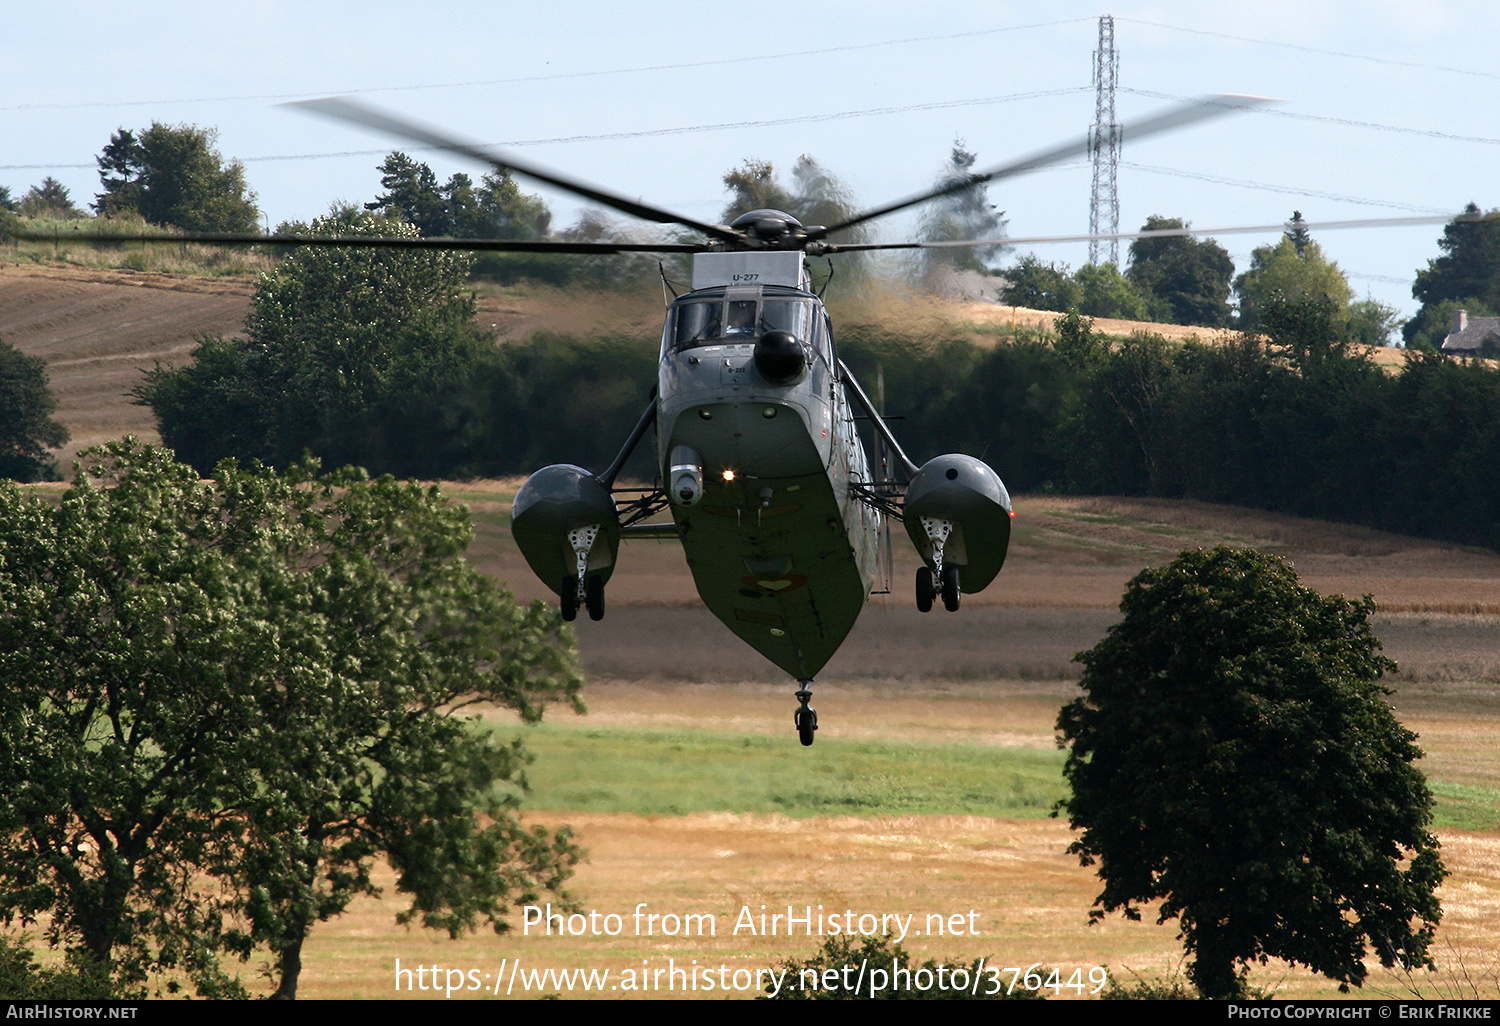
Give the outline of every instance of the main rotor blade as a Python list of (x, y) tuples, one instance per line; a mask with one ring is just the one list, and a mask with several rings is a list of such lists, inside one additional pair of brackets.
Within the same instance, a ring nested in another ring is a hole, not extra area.
[[(1292, 221), (1266, 225), (1144, 230), (1139, 232), (1089, 234), (893, 243), (828, 244), (827, 249), (829, 253), (890, 249), (934, 249), (1118, 240), (1283, 231), (1292, 226)], [(1416, 226), (1457, 222), (1477, 222), (1498, 219), (1500, 215), (1459, 215), (1423, 215), (1403, 217), (1314, 222), (1301, 222), (1299, 226), (1307, 230), (1329, 230), (1361, 228)]]
[(708, 224), (607, 191), (602, 188), (525, 161), (498, 150), (466, 141), (416, 121), (389, 113), (347, 97), (329, 97), (288, 103), (284, 106), (301, 108), (337, 121), (357, 124), (407, 140), (472, 158), (504, 171), (514, 171), (630, 215), (658, 223), (684, 225), (724, 242), (743, 243), (743, 237), (725, 226)]
[(37, 242), (150, 243), (176, 244), (190, 242), (224, 245), (267, 245), (425, 250), (445, 250), (590, 254), (645, 253), (694, 253), (708, 250), (708, 244), (543, 241), (413, 237), (359, 236), (257, 235), (234, 233), (187, 232), (175, 235), (112, 234), (56, 231), (49, 233), (14, 230), (3, 234), (14, 239)]
[[(1087, 154), (1093, 145), (1093, 135), (1087, 135), (1073, 141), (955, 181), (947, 185), (863, 212), (846, 221), (809, 233), (809, 238), (822, 239), (836, 232), (936, 198), (963, 192), (975, 186), (1010, 177)], [(1205, 120), (1249, 110), (1268, 103), (1280, 102), (1271, 98), (1226, 94), (1198, 98), (1122, 126), (1120, 130), (1120, 143), (1136, 140)]]

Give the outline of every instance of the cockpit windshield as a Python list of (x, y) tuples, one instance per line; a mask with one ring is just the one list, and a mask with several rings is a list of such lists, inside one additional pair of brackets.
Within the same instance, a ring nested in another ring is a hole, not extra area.
[(810, 340), (814, 322), (812, 304), (804, 300), (766, 298), (761, 300), (752, 299), (712, 300), (704, 302), (686, 302), (676, 308), (672, 338), (674, 349), (683, 349), (716, 344), (748, 342), (771, 330), (785, 331), (802, 341)]
[(720, 336), (721, 310), (722, 304), (718, 301), (702, 303), (688, 303), (677, 307), (674, 340), (676, 348), (685, 348), (714, 343)]
[(811, 306), (808, 302), (768, 299), (763, 303), (762, 316), (763, 331), (776, 330), (786, 331), (800, 340), (809, 339), (812, 320)]

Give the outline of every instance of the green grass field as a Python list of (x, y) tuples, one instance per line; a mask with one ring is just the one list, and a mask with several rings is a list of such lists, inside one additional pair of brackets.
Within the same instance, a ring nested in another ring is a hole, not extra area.
[[(1065, 795), (1062, 752), (1040, 748), (868, 740), (816, 746), (809, 752), (791, 752), (781, 735), (591, 726), (583, 722), (541, 725), (524, 731), (528, 747), (538, 758), (528, 774), (532, 788), (524, 803), (529, 809), (672, 815), (707, 812), (809, 816), (975, 815), (1020, 818), (1045, 818)], [(1434, 826), (1439, 829), (1486, 830), (1500, 829), (1500, 790), (1456, 782), (1430, 780), (1436, 800)]]

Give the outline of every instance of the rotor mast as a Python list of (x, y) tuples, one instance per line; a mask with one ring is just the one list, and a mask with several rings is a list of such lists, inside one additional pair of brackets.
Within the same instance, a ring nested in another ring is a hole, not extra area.
[[(1089, 130), (1089, 149), (1092, 165), (1092, 186), (1089, 229), (1091, 235), (1117, 235), (1119, 231), (1117, 169), (1121, 146), (1121, 126), (1115, 121), (1115, 94), (1118, 72), (1118, 54), (1114, 44), (1114, 27), (1112, 15), (1100, 17), (1098, 47), (1093, 55), (1093, 78), (1096, 89), (1096, 110), (1094, 123)], [(1094, 238), (1090, 241), (1089, 262), (1098, 265), (1104, 244), (1108, 246), (1108, 260), (1119, 265), (1119, 240)]]

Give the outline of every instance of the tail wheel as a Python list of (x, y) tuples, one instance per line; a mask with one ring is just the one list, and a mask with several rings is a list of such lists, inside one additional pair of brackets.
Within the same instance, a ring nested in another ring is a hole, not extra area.
[(585, 603), (590, 618), (595, 621), (602, 620), (605, 612), (604, 585), (603, 578), (596, 574), (588, 577), (585, 584)]
[(578, 608), (578, 581), (576, 577), (570, 575), (564, 577), (560, 589), (560, 609), (563, 620), (571, 622), (576, 619)]
[(936, 592), (932, 570), (924, 564), (916, 571), (916, 602), (918, 610), (925, 613), (931, 610)]
[(959, 609), (961, 597), (959, 577), (959, 570), (958, 566), (948, 565), (944, 570), (942, 584), (942, 595), (945, 608), (951, 612)]

